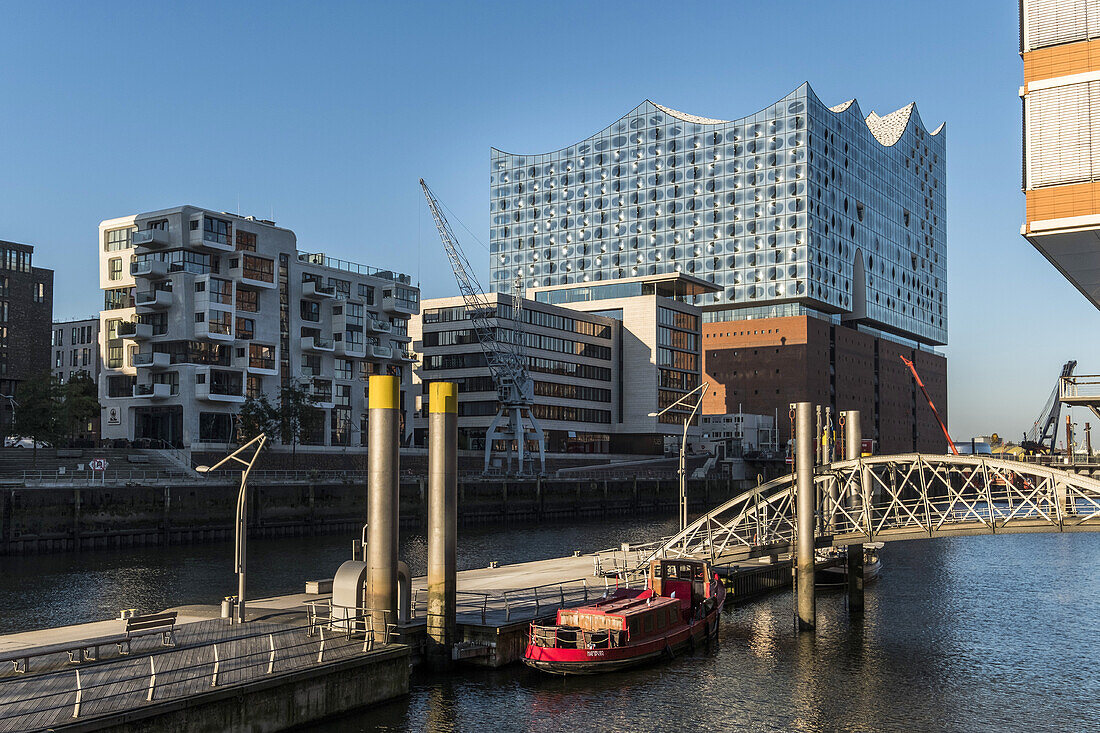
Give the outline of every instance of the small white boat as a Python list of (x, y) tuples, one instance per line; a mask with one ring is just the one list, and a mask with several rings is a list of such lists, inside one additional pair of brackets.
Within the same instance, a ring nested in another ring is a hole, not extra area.
[[(829, 567), (822, 568), (815, 570), (815, 588), (847, 587), (847, 553), (848, 547), (831, 549), (828, 555), (835, 559), (835, 564)], [(881, 573), (882, 563), (879, 553), (884, 543), (868, 543), (863, 545), (864, 553), (864, 584), (870, 583)]]

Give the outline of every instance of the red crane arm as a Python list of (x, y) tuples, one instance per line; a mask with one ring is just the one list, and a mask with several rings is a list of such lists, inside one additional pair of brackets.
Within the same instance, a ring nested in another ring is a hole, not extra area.
[(940, 416), (937, 409), (927, 391), (912, 361), (907, 359), (904, 356), (898, 355), (910, 370), (916, 383), (920, 388), (926, 400), (938, 422), (945, 436), (952, 451), (956, 456), (960, 455), (954, 442), (949, 434), (948, 429), (946, 425)]

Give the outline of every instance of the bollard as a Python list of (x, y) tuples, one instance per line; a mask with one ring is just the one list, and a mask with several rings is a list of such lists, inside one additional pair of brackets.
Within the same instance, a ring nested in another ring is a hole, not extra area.
[[(863, 544), (852, 544), (847, 547), (847, 582), (848, 606), (850, 615), (864, 613), (864, 551)], [(849, 410), (845, 416), (846, 437), (845, 459), (860, 459), (862, 450), (861, 413), (857, 410)], [(858, 520), (862, 512), (862, 494), (854, 490), (849, 497), (849, 507), (853, 516)], [(861, 490), (863, 483), (869, 480), (869, 475), (864, 472), (861, 476)]]
[(797, 511), (796, 516), (796, 586), (797, 627), (799, 631), (814, 631), (816, 626), (815, 588), (814, 584), (815, 564), (814, 548), (815, 500), (814, 471), (814, 442), (813, 419), (810, 402), (794, 403), (796, 428), (795, 448), (796, 490)]
[(442, 668), (449, 666), (451, 659), (451, 650), (456, 640), (457, 439), (457, 384), (453, 382), (431, 382), (429, 389), (429, 424), (428, 559), (427, 576), (428, 594), (427, 623), (429, 662), (433, 667)]
[(393, 375), (374, 375), (369, 378), (368, 389), (369, 423), (368, 456), (368, 541), (367, 552), (368, 580), (367, 607), (374, 612), (372, 620), (373, 628), (386, 628), (386, 624), (397, 616), (397, 571), (399, 488), (399, 443), (398, 438), (400, 407), (399, 380)]

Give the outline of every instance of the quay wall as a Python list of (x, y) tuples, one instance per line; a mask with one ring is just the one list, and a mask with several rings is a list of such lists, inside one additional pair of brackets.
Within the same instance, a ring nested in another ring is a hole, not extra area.
[(107, 716), (99, 716), (50, 729), (72, 733), (90, 731), (160, 733), (218, 733), (231, 730), (263, 733), (286, 730), (387, 701), (409, 693), (410, 649), (399, 646), (376, 651), (368, 655), (279, 675), (243, 685), (215, 688), (208, 692), (153, 704)]
[[(101, 548), (199, 543), (232, 539), (238, 486), (234, 483), (185, 479), (154, 485), (123, 485), (55, 487), (10, 486), (0, 489), (0, 555), (92, 550)], [(621, 478), (617, 479), (467, 480), (459, 483), (458, 520), (462, 527), (523, 522), (566, 522), (580, 519), (674, 515), (679, 495), (676, 479)], [(358, 532), (366, 520), (366, 487), (363, 481), (329, 480), (258, 483), (249, 485), (249, 537), (309, 536), (340, 531)], [(408, 479), (401, 483), (400, 516), (403, 529), (424, 530), (427, 522), (427, 485), (424, 479)], [(697, 512), (744, 491), (748, 482), (724, 479), (687, 481), (689, 507)]]

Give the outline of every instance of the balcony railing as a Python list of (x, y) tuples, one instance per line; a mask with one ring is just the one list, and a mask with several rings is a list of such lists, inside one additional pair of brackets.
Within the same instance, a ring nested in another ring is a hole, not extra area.
[(178, 393), (178, 387), (165, 383), (154, 383), (150, 384), (138, 384), (134, 385), (132, 394), (134, 398), (140, 398), (163, 399)]
[(411, 276), (351, 262), (328, 256), (322, 253), (314, 253), (298, 252), (298, 261), (338, 269), (360, 275), (370, 276), (403, 284), (411, 284)]
[(173, 295), (172, 291), (166, 290), (154, 290), (152, 291), (138, 291), (135, 300), (136, 305), (140, 307), (161, 308), (170, 308), (173, 302)]
[(371, 357), (382, 359), (391, 359), (394, 353), (390, 347), (382, 346), (370, 346)]
[(130, 321), (123, 321), (117, 325), (117, 334), (120, 338), (139, 339), (147, 339), (153, 337), (153, 328), (151, 324), (142, 323)]
[(368, 319), (368, 325), (371, 331), (375, 333), (392, 333), (392, 325), (388, 320), (374, 319)]
[(302, 283), (302, 298), (319, 299), (335, 298), (335, 288), (329, 287), (319, 284), (315, 281), (310, 280)]
[(330, 352), (334, 351), (334, 341), (330, 338), (325, 338), (314, 336), (303, 336), (301, 339), (301, 347), (303, 351), (307, 351)]
[(168, 273), (168, 263), (160, 260), (138, 260), (130, 263), (130, 273), (134, 277), (153, 279), (158, 279), (166, 277)]
[(142, 367), (163, 368), (168, 367), (171, 363), (171, 358), (168, 353), (160, 352), (140, 352), (134, 354), (132, 360), (133, 367)]

